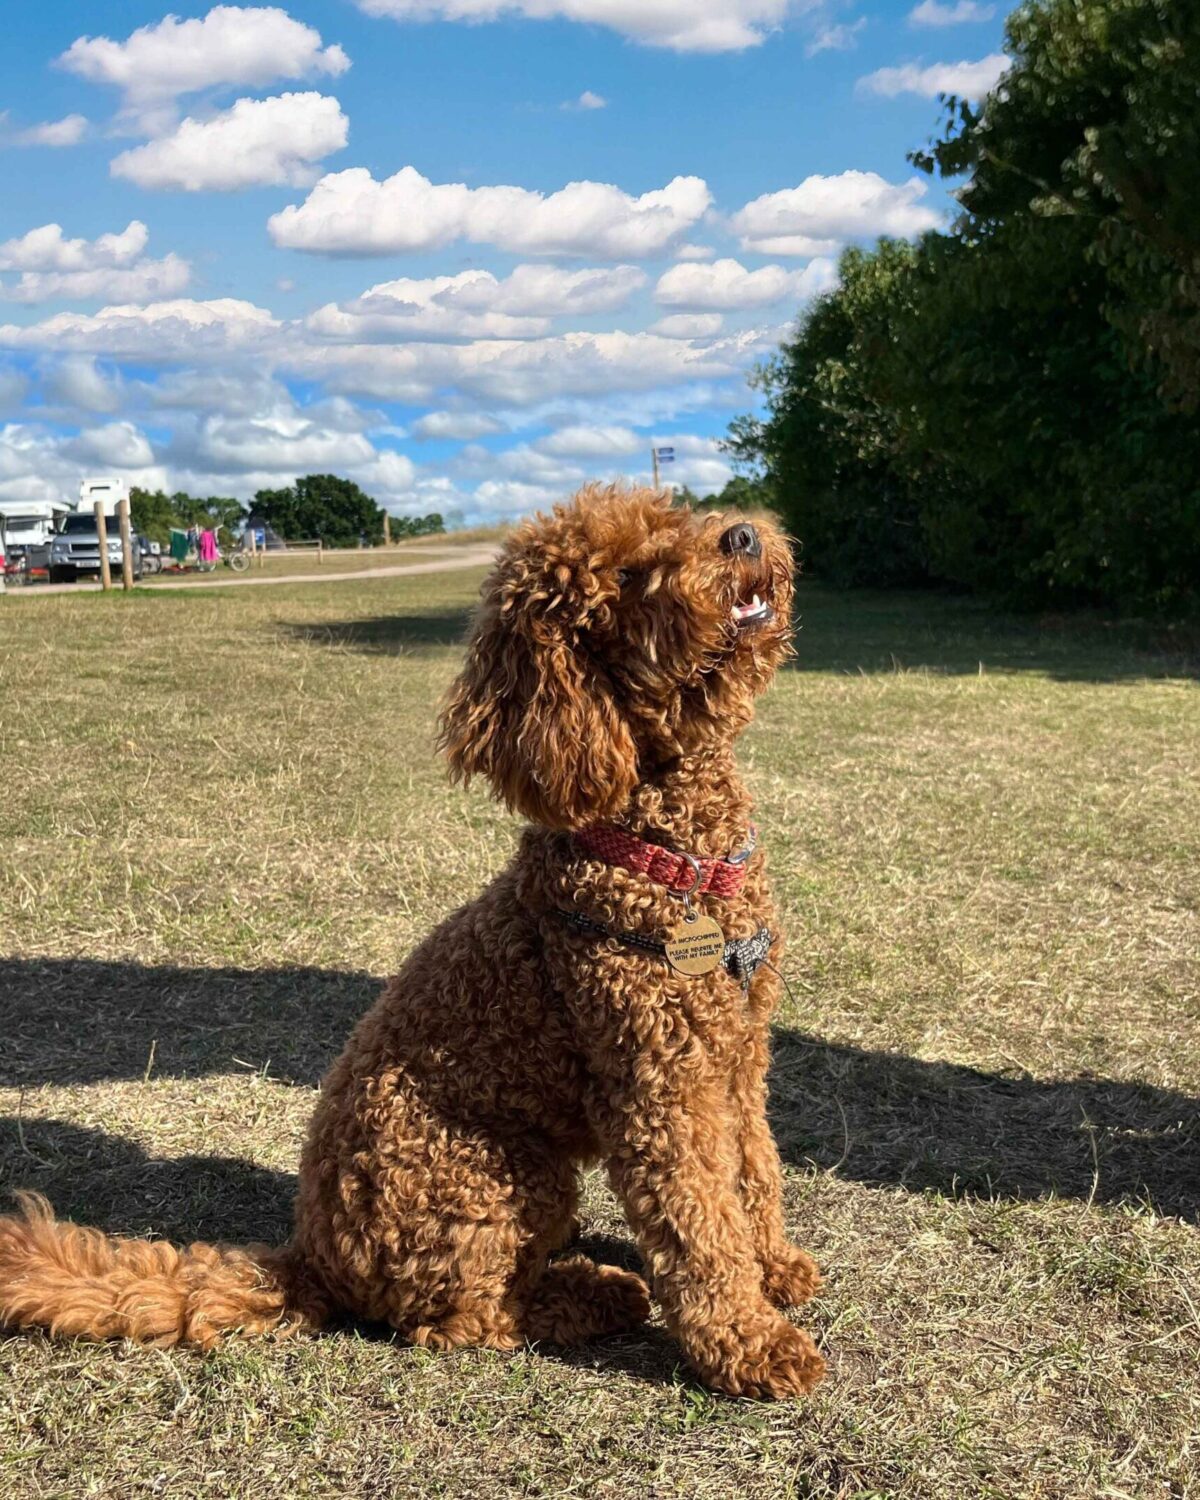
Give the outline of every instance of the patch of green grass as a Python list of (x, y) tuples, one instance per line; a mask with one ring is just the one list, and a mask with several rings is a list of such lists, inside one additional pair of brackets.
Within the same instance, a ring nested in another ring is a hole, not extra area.
[[(430, 1355), (361, 1329), (283, 1344), (231, 1344), (209, 1356), (0, 1338), (0, 1492), (7, 1496), (555, 1496), (934, 1500), (1189, 1497), (1200, 1493), (1195, 1433), (1200, 1424), (1200, 691), (1193, 643), (1143, 627), (1007, 618), (952, 599), (833, 594), (803, 586), (797, 663), (781, 674), (742, 747), (788, 931), (789, 999), (778, 1018), (772, 1109), (787, 1172), (787, 1220), (827, 1269), (827, 1291), (804, 1317), (830, 1356), (830, 1378), (809, 1403), (775, 1406), (723, 1401), (692, 1383), (661, 1327), (575, 1351)], [(301, 1134), (321, 1072), (408, 946), (505, 863), (517, 830), (481, 789), (450, 791), (433, 747), (435, 705), (455, 669), (480, 573), (451, 572), (307, 587), (48, 597), (0, 602), (0, 1016), (0, 1184), (41, 1187), (64, 1213), (118, 1231), (226, 1239), (285, 1238)], [(614, 1200), (593, 1174), (584, 1193), (588, 1235), (627, 1240)]]

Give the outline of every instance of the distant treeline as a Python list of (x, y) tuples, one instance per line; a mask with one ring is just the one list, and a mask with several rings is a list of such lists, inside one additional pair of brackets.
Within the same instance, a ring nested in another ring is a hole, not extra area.
[[(214, 528), (225, 545), (240, 533), (249, 516), (268, 525), (282, 540), (320, 539), (331, 547), (382, 543), (384, 535), (384, 510), (354, 482), (332, 475), (311, 475), (298, 479), (292, 487), (257, 491), (250, 509), (230, 497), (193, 497), (182, 491), (169, 495), (162, 491), (131, 490), (131, 519), (135, 530), (166, 545), (171, 528)], [(389, 517), (392, 539), (444, 532), (443, 516), (433, 513), (422, 517)]]
[(809, 570), (841, 583), (899, 587), (933, 582), (1014, 596), (1035, 604), (1091, 604), (1134, 613), (1192, 614), (1200, 602), (1200, 7), (1163, 0), (1030, 0), (1007, 21), (1008, 73), (978, 109), (950, 98), (943, 132), (912, 163), (947, 180), (967, 178), (957, 192), (960, 214), (949, 232), (843, 254), (839, 286), (807, 310), (793, 339), (758, 373), (767, 415), (735, 421), (726, 449), (759, 475), (802, 545)]

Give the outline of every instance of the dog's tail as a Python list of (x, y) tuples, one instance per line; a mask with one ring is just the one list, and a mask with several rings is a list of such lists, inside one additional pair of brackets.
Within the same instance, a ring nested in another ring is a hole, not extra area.
[(278, 1336), (322, 1326), (330, 1311), (292, 1249), (273, 1250), (263, 1246), (236, 1248), (196, 1243), (182, 1250), (163, 1242), (112, 1237), (98, 1230), (58, 1221), (46, 1200), (35, 1193), (18, 1193), (19, 1215), (0, 1218), (0, 1326), (45, 1327), (55, 1334), (100, 1339), (124, 1337), (164, 1347), (183, 1343), (206, 1350), (228, 1333)]

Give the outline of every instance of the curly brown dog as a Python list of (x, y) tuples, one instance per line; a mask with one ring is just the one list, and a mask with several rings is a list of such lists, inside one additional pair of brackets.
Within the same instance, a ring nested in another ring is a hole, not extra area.
[(326, 1079), (303, 1153), (294, 1239), (283, 1251), (122, 1240), (56, 1221), (42, 1200), (25, 1195), (20, 1216), (0, 1220), (0, 1322), (70, 1334), (209, 1346), (224, 1333), (278, 1333), (319, 1326), (339, 1312), (386, 1323), (418, 1345), (516, 1347), (531, 1339), (567, 1344), (636, 1327), (650, 1314), (649, 1291), (640, 1276), (561, 1251), (574, 1235), (580, 1168), (601, 1161), (623, 1206), (669, 1328), (704, 1381), (728, 1393), (786, 1398), (811, 1388), (824, 1368), (812, 1339), (777, 1310), (809, 1299), (820, 1284), (815, 1264), (784, 1236), (779, 1159), (764, 1115), (769, 1018), (777, 999), (775, 973), (759, 961), (778, 930), (760, 852), (747, 852), (751, 807), (732, 749), (789, 645), (792, 558), (786, 539), (770, 521), (696, 516), (651, 492), (593, 488), (513, 532), (487, 582), (463, 669), (444, 707), (441, 740), (455, 778), (483, 775), (503, 800), (530, 820), (513, 861), (480, 896), (447, 918), (416, 950), (357, 1028)]

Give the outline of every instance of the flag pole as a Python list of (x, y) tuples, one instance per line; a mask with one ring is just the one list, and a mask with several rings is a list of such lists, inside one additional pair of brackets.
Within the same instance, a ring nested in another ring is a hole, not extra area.
[(660, 489), (658, 452), (656, 447), (652, 447), (653, 482), (653, 486), (656, 491)]

